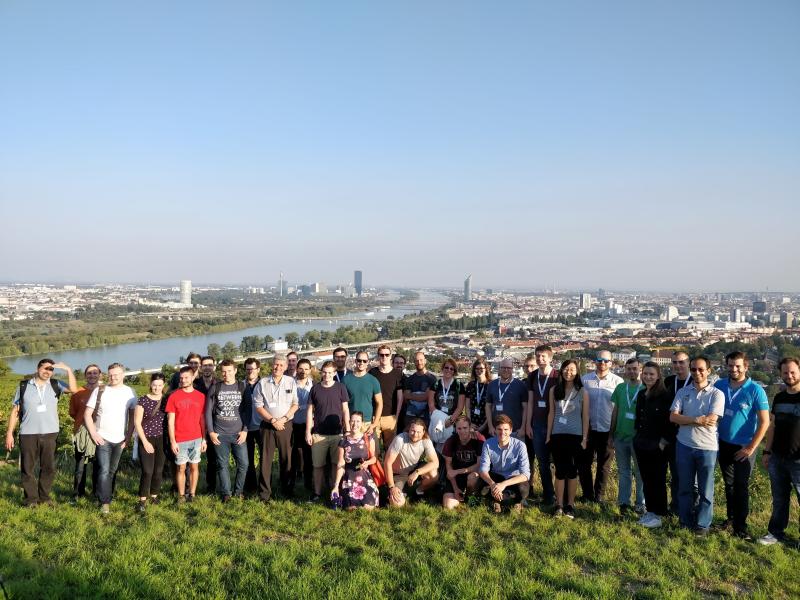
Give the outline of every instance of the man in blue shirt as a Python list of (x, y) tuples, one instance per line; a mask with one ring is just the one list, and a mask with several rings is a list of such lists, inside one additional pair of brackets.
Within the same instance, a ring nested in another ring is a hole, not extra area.
[(506, 414), (499, 414), (494, 421), (495, 437), (490, 438), (483, 446), (479, 467), (479, 489), (487, 486), (492, 499), (494, 512), (501, 512), (503, 507), (513, 505), (516, 511), (522, 508), (521, 502), (526, 499), (529, 493), (530, 466), (526, 447), (524, 441), (512, 436), (513, 421)]
[(717, 381), (714, 386), (725, 394), (725, 405), (724, 414), (718, 425), (719, 441), (719, 450), (718, 461), (721, 469), (725, 487), (727, 518), (723, 527), (732, 527), (735, 536), (751, 541), (746, 522), (749, 511), (749, 480), (755, 461), (755, 451), (769, 428), (769, 403), (765, 392), (762, 387), (746, 376), (750, 361), (743, 352), (733, 352), (725, 356), (729, 377)]

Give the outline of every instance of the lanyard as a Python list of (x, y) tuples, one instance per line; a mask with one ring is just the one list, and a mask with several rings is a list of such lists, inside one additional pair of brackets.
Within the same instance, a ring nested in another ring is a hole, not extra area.
[(578, 391), (573, 388), (569, 396), (563, 400), (559, 400), (562, 415), (566, 414), (570, 402), (575, 396)]
[(540, 399), (544, 399), (545, 393), (550, 376), (545, 374), (544, 381), (544, 385), (540, 384), (542, 379), (539, 373), (537, 376), (537, 386), (539, 391), (539, 395)]
[(485, 390), (486, 385), (484, 383), (484, 386), (482, 390), (480, 382), (476, 381), (475, 385), (476, 389), (476, 404), (480, 405), (480, 401), (484, 390)]
[[(678, 378), (676, 375), (674, 382), (674, 395), (676, 395), (678, 390)], [(681, 389), (685, 388), (689, 383), (691, 381), (691, 377), (687, 377), (684, 383), (681, 387)]]
[(35, 388), (36, 386), (37, 393), (39, 397), (40, 405), (43, 405), (45, 402), (45, 393), (47, 382), (44, 383), (41, 388), (34, 382)]
[(733, 395), (731, 395), (730, 388), (730, 381), (728, 382), (727, 397), (728, 403), (731, 407), (732, 406), (734, 401), (739, 394), (742, 390), (746, 382), (741, 385)]
[(445, 388), (444, 386), (444, 382), (443, 378), (440, 380), (442, 388), (442, 399), (446, 399), (449, 398), (449, 393), (455, 379), (452, 379), (449, 385)]
[(498, 379), (498, 404), (502, 404), (504, 395), (507, 393), (510, 386), (513, 382), (513, 380), (506, 384), (506, 388), (503, 392), (502, 387), (500, 382)]
[(634, 391), (633, 397), (631, 399), (629, 387), (626, 383), (626, 397), (628, 410), (630, 411), (632, 407), (638, 393), (641, 388), (641, 384), (637, 384), (637, 385)]

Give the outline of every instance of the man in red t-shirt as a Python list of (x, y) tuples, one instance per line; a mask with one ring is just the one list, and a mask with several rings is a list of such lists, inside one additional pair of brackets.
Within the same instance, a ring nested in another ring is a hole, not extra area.
[[(201, 453), (206, 451), (204, 410), (205, 406), (205, 395), (193, 388), (194, 370), (187, 366), (180, 369), (179, 376), (179, 389), (170, 394), (166, 408), (169, 436), (177, 467), (176, 478), (179, 502), (192, 501), (195, 497), (199, 473), (199, 465), (201, 458)], [(186, 463), (190, 464), (189, 477), (189, 493), (185, 496), (186, 480)]]

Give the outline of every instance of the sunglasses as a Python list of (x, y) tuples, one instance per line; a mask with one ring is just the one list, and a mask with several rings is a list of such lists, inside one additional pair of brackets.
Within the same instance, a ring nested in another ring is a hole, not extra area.
[(54, 367), (52, 366), (47, 366), (42, 368), (47, 371), (52, 372), (54, 371)]
[(355, 362), (361, 364), (367, 363), (370, 361), (367, 359), (356, 359)]
[(381, 357), (389, 357), (392, 355), (389, 353), (379, 353), (378, 355)]
[(610, 363), (611, 361), (610, 359), (600, 358), (596, 359), (595, 358), (595, 362), (600, 363)]

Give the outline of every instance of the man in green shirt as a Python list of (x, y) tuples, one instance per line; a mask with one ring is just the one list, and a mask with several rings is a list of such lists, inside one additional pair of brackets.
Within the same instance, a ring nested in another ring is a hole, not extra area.
[(354, 371), (344, 376), (344, 384), (347, 389), (349, 397), (349, 408), (350, 414), (359, 411), (363, 413), (363, 420), (366, 427), (365, 432), (371, 437), (379, 427), (383, 403), (380, 384), (377, 378), (367, 372), (369, 365), (369, 357), (366, 352), (361, 351), (356, 354)]
[(633, 439), (635, 432), (635, 420), (637, 395), (643, 387), (640, 377), (641, 373), (641, 364), (637, 358), (631, 358), (626, 363), (624, 369), (625, 381), (617, 386), (612, 394), (611, 401), (613, 405), (609, 443), (615, 447), (618, 472), (618, 504), (623, 515), (631, 511), (630, 501), (631, 493), (631, 462), (635, 471), (636, 487), (635, 512), (641, 514), (645, 513), (645, 500), (643, 492), (643, 487), (633, 447)]

